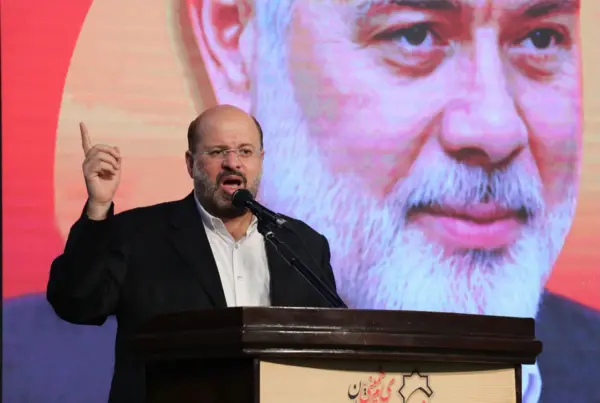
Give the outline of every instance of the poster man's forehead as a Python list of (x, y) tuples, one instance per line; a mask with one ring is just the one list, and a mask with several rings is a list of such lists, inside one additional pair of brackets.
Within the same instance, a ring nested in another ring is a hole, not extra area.
[(534, 16), (542, 14), (560, 12), (575, 12), (579, 10), (580, 6), (580, 0), (331, 0), (336, 3), (351, 5), (356, 7), (360, 14), (367, 14), (375, 9), (398, 7), (399, 8), (406, 8), (428, 10), (453, 10), (457, 11), (466, 8), (490, 8), (505, 9), (511, 11), (518, 11), (524, 14)]

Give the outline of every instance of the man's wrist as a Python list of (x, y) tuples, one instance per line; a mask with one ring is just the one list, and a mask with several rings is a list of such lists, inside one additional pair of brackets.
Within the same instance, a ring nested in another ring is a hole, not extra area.
[(86, 209), (86, 215), (90, 220), (97, 221), (105, 220), (108, 216), (112, 206), (112, 201), (108, 203), (99, 203), (91, 201), (88, 201)]

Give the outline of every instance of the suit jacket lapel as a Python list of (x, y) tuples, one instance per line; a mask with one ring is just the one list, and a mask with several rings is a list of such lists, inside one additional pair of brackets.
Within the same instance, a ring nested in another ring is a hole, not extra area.
[(174, 210), (171, 219), (170, 238), (173, 245), (182, 257), (187, 261), (189, 268), (197, 279), (204, 290), (210, 298), (216, 308), (223, 308), (227, 306), (220, 277), (214, 256), (208, 240), (207, 235), (194, 199), (192, 192), (190, 195), (180, 202)]

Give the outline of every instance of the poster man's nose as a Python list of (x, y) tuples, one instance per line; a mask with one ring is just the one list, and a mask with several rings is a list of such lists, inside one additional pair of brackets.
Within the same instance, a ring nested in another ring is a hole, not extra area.
[(460, 83), (463, 87), (457, 93), (462, 94), (449, 102), (443, 113), (440, 142), (447, 153), (461, 162), (492, 167), (510, 163), (527, 144), (527, 128), (518, 106), (518, 102), (510, 86), (497, 37), (490, 31), (483, 31), (475, 40), (472, 54), (465, 63), (469, 67), (462, 77)]

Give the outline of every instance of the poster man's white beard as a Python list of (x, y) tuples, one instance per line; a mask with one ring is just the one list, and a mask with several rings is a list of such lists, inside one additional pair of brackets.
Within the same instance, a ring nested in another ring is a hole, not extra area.
[(522, 236), (500, 259), (482, 259), (465, 264), (465, 257), (457, 256), (443, 257), (420, 232), (406, 229), (393, 203), (384, 203), (384, 207), (368, 194), (357, 192), (362, 186), (356, 178), (343, 176), (333, 177), (323, 163), (324, 157), (311, 143), (308, 129), (300, 109), (294, 99), (294, 92), (289, 79), (272, 54), (259, 54), (257, 85), (255, 89), (254, 112), (266, 132), (265, 145), (264, 181), (260, 196), (263, 201), (275, 210), (303, 220), (328, 238), (332, 253), (332, 262), (340, 295), (351, 307), (471, 313), (526, 317), (535, 316), (543, 284), (561, 248), (573, 217), (574, 197), (569, 194), (564, 204), (538, 221), (538, 225), (527, 227)]

